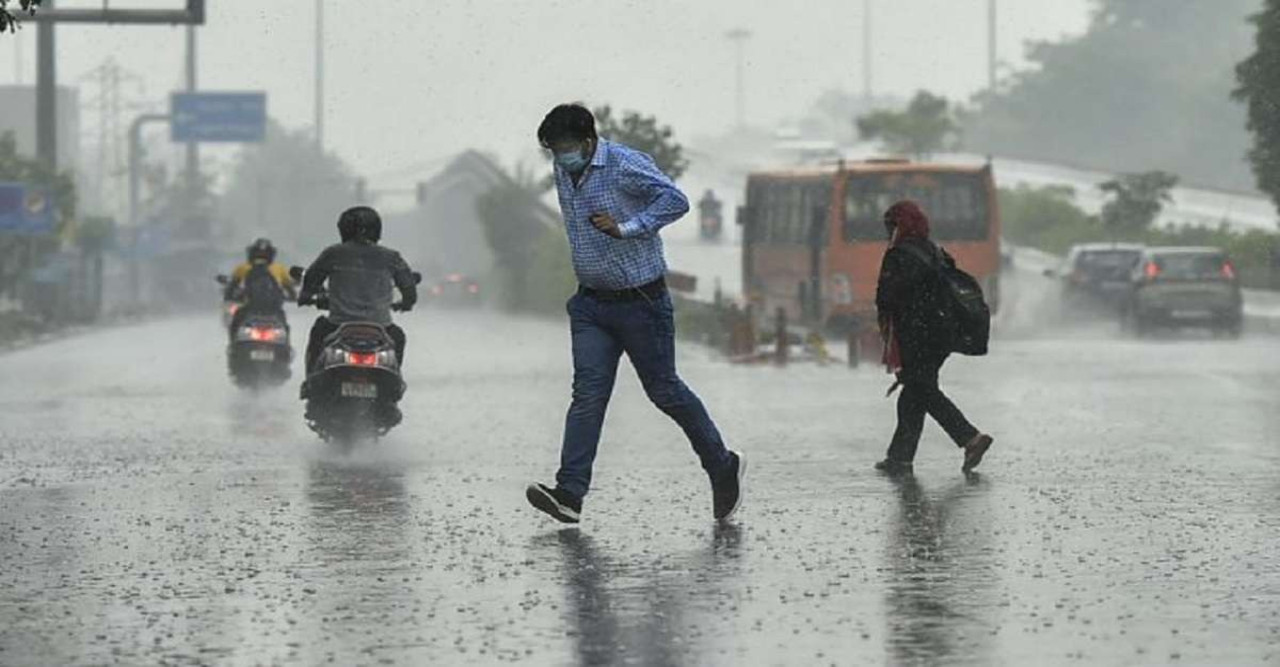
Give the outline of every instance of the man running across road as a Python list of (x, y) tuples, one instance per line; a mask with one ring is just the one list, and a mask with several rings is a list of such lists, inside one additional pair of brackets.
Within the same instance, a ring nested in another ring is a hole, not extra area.
[(580, 290), (568, 301), (574, 371), (572, 403), (567, 415), (556, 485), (531, 484), (526, 494), (531, 505), (564, 523), (578, 523), (583, 499), (588, 491), (602, 427), (621, 355), (626, 352), (650, 400), (684, 430), (711, 482), (715, 520), (731, 518), (740, 505), (746, 461), (742, 455), (729, 450), (701, 401), (678, 377), (675, 364), (673, 305), (664, 281), (666, 266), (659, 230), (683, 216), (689, 209), (688, 199), (656, 165), (650, 156), (621, 144), (598, 138), (592, 113), (580, 104), (559, 105), (546, 116), (538, 130), (539, 143), (553, 154), (556, 186)]

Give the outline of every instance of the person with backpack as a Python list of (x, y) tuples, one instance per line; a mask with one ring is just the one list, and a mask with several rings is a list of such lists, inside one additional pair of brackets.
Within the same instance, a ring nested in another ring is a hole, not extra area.
[(884, 214), (884, 223), (890, 239), (878, 280), (876, 301), (880, 328), (885, 345), (884, 362), (897, 379), (889, 393), (901, 386), (897, 407), (898, 422), (885, 458), (874, 467), (889, 474), (910, 473), (926, 415), (931, 416), (963, 451), (962, 472), (974, 470), (994, 441), (991, 436), (979, 431), (938, 387), (939, 371), (951, 352), (985, 355), (989, 329), (989, 314), (976, 281), (956, 267), (954, 259), (930, 239), (929, 219), (914, 201), (904, 200), (893, 204)]
[(235, 267), (226, 285), (223, 300), (242, 303), (232, 318), (229, 331), (232, 339), (245, 318), (251, 314), (266, 315), (278, 315), (283, 319), (283, 305), (286, 300), (295, 300), (297, 296), (295, 283), (290, 276), (287, 267), (275, 262), (277, 250), (269, 239), (258, 238), (246, 248), (246, 261)]

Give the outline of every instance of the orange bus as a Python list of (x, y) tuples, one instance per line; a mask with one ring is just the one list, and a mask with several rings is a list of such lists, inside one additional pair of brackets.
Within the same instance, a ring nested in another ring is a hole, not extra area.
[(837, 331), (864, 330), (874, 324), (876, 282), (888, 239), (882, 221), (883, 212), (898, 199), (911, 199), (920, 204), (930, 218), (933, 238), (954, 256), (959, 267), (977, 277), (993, 310), (999, 301), (1000, 225), (991, 165), (973, 166), (914, 163), (903, 160), (872, 160), (834, 165), (752, 173), (748, 176), (745, 203), (739, 210), (738, 223), (743, 226), (743, 287), (747, 300), (763, 318), (785, 308), (789, 319)]

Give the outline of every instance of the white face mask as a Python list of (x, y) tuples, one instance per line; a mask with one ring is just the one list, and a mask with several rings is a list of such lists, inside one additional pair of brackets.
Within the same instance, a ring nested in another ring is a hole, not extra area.
[(579, 173), (583, 171), (589, 163), (588, 158), (584, 155), (585, 147), (576, 150), (562, 153), (554, 153), (554, 159), (555, 163), (566, 170), (572, 173)]

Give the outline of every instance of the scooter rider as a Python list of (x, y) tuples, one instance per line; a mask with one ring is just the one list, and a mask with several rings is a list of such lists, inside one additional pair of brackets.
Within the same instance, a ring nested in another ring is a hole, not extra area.
[[(373, 322), (384, 326), (395, 344), (398, 363), (403, 367), (406, 337), (402, 329), (391, 322), (392, 287), (399, 288), (403, 311), (409, 311), (417, 301), (416, 282), (409, 266), (397, 251), (377, 245), (381, 237), (382, 223), (379, 215), (372, 207), (358, 206), (343, 211), (337, 224), (342, 243), (327, 247), (305, 272), (299, 304), (313, 303), (316, 295), (328, 281), (329, 314), (318, 318), (311, 329), (306, 355), (308, 373), (312, 369), (327, 337), (346, 322)], [(306, 398), (306, 382), (301, 390)]]
[(277, 253), (276, 249), (269, 239), (259, 238), (246, 247), (246, 261), (235, 267), (227, 282), (223, 300), (230, 302), (242, 302), (230, 321), (229, 331), (232, 339), (246, 317), (251, 314), (278, 316), (284, 320), (283, 303), (297, 298), (296, 287), (285, 266), (275, 261)]

